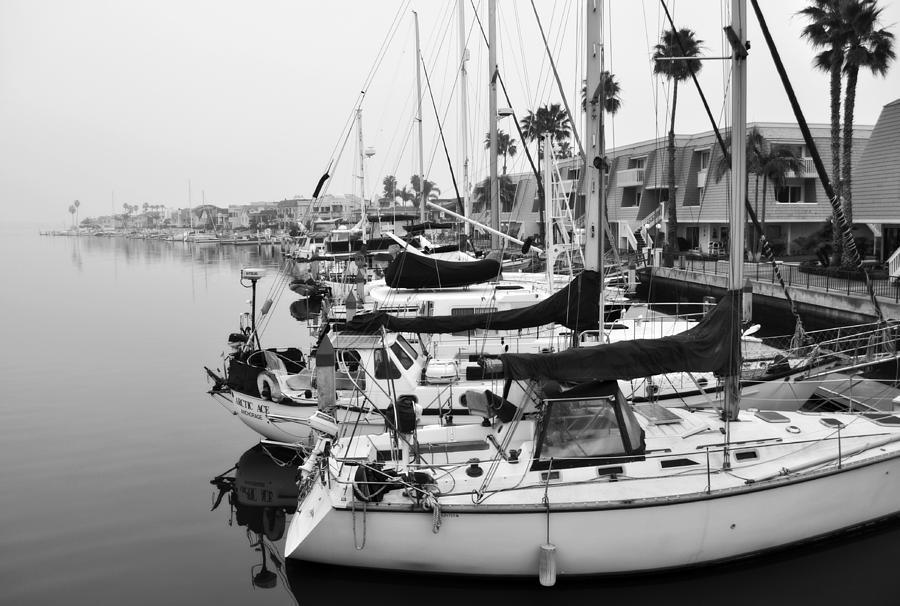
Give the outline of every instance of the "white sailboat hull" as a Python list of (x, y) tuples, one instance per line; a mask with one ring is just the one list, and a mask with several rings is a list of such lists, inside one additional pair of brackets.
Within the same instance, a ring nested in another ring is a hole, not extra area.
[[(746, 487), (669, 499), (637, 500), (630, 504), (569, 504), (564, 511), (550, 504), (549, 542), (556, 546), (557, 568), (561, 575), (610, 574), (658, 570), (726, 561), (827, 536), (896, 514), (900, 508), (900, 457), (894, 445), (882, 459), (815, 475), (807, 474), (800, 480), (773, 480)], [(356, 503), (354, 512), (345, 501), (334, 508), (329, 490), (317, 483), (291, 524), (286, 543), (287, 557), (330, 564), (395, 570), (480, 575), (537, 575), (540, 546), (548, 542), (548, 513), (539, 506), (501, 506), (483, 505), (444, 509), (440, 528), (434, 533), (433, 513), (409, 508), (387, 511), (379, 505)]]

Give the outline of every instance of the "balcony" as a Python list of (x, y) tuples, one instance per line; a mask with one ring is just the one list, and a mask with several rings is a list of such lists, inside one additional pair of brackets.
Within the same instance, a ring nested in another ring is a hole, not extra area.
[(645, 168), (633, 168), (631, 169), (621, 170), (616, 173), (617, 185), (620, 187), (630, 187), (643, 186)]
[(802, 174), (798, 175), (793, 171), (789, 171), (786, 176), (789, 178), (818, 178), (813, 159), (808, 157), (799, 158), (803, 164)]

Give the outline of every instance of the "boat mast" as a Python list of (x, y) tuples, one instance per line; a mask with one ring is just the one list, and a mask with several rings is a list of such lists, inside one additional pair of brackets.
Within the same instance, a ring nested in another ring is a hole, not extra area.
[[(468, 50), (466, 46), (465, 21), (465, 0), (458, 0), (459, 41), (460, 57), (460, 140), (462, 160), (461, 172), (462, 176), (463, 215), (467, 217), (471, 216), (469, 192), (469, 163), (467, 143), (467, 72)], [(464, 223), (464, 233), (469, 236), (472, 230), (469, 223)]]
[(554, 248), (554, 233), (553, 226), (555, 215), (555, 206), (553, 198), (553, 165), (550, 160), (553, 152), (552, 135), (548, 132), (544, 132), (541, 142), (543, 149), (544, 164), (543, 169), (544, 203), (545, 209), (544, 214), (545, 222), (544, 231), (546, 235), (544, 244), (545, 250), (545, 260), (548, 288), (553, 289), (553, 277), (556, 259)]
[[(489, 60), (489, 146), (491, 209), (491, 227), (495, 230), (500, 230), (500, 216), (499, 187), (497, 171), (498, 149), (497, 122), (497, 86), (496, 82), (497, 68), (496, 15), (496, 0), (489, 0), (488, 6)], [(492, 250), (500, 250), (500, 239), (496, 234), (492, 234), (491, 243)]]
[(417, 111), (418, 133), (419, 172), (420, 188), (419, 217), (421, 222), (425, 222), (425, 201), (426, 197), (425, 192), (424, 159), (423, 138), (422, 105), (421, 71), (420, 64), (420, 44), (418, 14), (413, 10), (415, 29), (416, 50), (415, 54), (417, 89)]
[(190, 178), (188, 183), (189, 205), (189, 212), (190, 230), (193, 231), (193, 223), (192, 202), (191, 181)]
[[(605, 181), (604, 101), (605, 95), (604, 86), (603, 5), (602, 0), (587, 0), (585, 26), (586, 62), (586, 92), (590, 101), (586, 118), (587, 122), (586, 151), (584, 158), (585, 236), (584, 269), (598, 271), (602, 282), (603, 264), (605, 208)], [(604, 300), (601, 287), (599, 306), (599, 326), (601, 338), (603, 334)]]
[[(729, 290), (738, 292), (733, 321), (739, 325), (741, 318), (741, 292), (743, 285), (744, 214), (746, 158), (746, 52), (737, 52), (746, 48), (746, 0), (731, 0), (732, 20), (731, 28), (736, 38), (732, 59), (732, 132), (731, 165), (732, 170), (730, 211)], [(732, 352), (734, 361), (731, 371), (725, 382), (725, 402), (724, 416), (726, 420), (736, 420), (738, 416), (740, 395), (740, 341), (737, 342), (737, 351)], [(726, 444), (729, 439), (726, 432)], [(732, 328), (737, 331), (738, 326)]]
[(365, 190), (365, 173), (364, 169), (365, 153), (363, 138), (362, 121), (362, 109), (358, 107), (356, 116), (358, 135), (359, 159), (360, 204), (361, 215), (360, 222), (362, 233), (362, 242), (366, 244), (366, 213)]

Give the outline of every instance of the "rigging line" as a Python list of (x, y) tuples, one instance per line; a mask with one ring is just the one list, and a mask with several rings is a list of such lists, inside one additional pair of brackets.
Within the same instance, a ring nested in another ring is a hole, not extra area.
[[(805, 332), (797, 307), (783, 279), (780, 268), (776, 262), (774, 253), (767, 239), (760, 223), (745, 191), (744, 207), (754, 227), (760, 235), (760, 240), (765, 256), (770, 263), (788, 302), (796, 323), (798, 336), (802, 337)], [(787, 90), (805, 138), (810, 148), (815, 150), (815, 146), (790, 85), (779, 59), (761, 14), (755, 0), (751, 0), (759, 20), (780, 74), (784, 75), (782, 79)], [(694, 72), (689, 70), (694, 84), (698, 92), (719, 144), (727, 163), (731, 165), (731, 157), (724, 140), (713, 116), (705, 95)], [(883, 320), (883, 316), (870, 282), (866, 273), (866, 281), (871, 298), (879, 318)], [(677, 31), (665, 0), (659, 0), (672, 30)], [(824, 183), (827, 196), (831, 188), (823, 167), (819, 178), (825, 176)], [(675, 35), (676, 40), (683, 55), (687, 55), (685, 48), (680, 37)], [(832, 207), (840, 208), (832, 190), (829, 197), (832, 201)], [(845, 239), (850, 240), (855, 254), (856, 250), (852, 242), (852, 235), (846, 238), (849, 233), (849, 227), (845, 233)], [(860, 259), (856, 254), (857, 267)], [(737, 221), (737, 216), (731, 219)], [(839, 215), (843, 219), (843, 212)], [(820, 158), (817, 164), (821, 164)]]
[[(529, 163), (536, 178), (538, 187), (539, 195), (544, 196), (544, 188), (541, 176), (535, 165), (532, 157), (527, 145), (523, 144), (523, 148)], [(499, 71), (498, 66), (496, 75), (497, 79), (501, 86), (507, 105), (512, 107), (505, 83)], [(518, 118), (514, 113), (513, 117), (520, 139), (524, 142), (525, 138)], [(487, 38), (481, 21), (476, 12), (476, 17), (481, 33), (486, 45), (489, 46)]]
[[(453, 164), (448, 151), (441, 123), (430, 82), (428, 71), (425, 66), (420, 53), (420, 60), (426, 81), (426, 84), (435, 114), (440, 137), (448, 164), (451, 178), (457, 200), (458, 207), (462, 209), (462, 199), (459, 192), (455, 175), (453, 168)], [(424, 183), (420, 185), (424, 188)]]
[[(400, 23), (400, 19), (405, 5), (409, 4), (410, 0), (406, 0), (398, 9), (385, 36), (373, 62), (372, 66), (363, 82), (361, 91), (355, 102), (346, 122), (344, 128), (352, 128), (352, 123), (355, 118), (355, 113), (361, 103), (366, 92), (383, 59), (386, 54), (387, 47), (395, 35)], [(333, 158), (337, 150), (337, 143), (335, 147), (332, 151), (331, 158)]]
[[(884, 322), (884, 315), (875, 293), (868, 271), (862, 268), (861, 261), (854, 239), (842, 207), (841, 201), (835, 193), (810, 131), (783, 64), (757, 0), (751, 0), (752, 6), (795, 115), (808, 148), (812, 156), (815, 167), (824, 190), (831, 204), (837, 228), (841, 230), (841, 235), (854, 267), (863, 272), (869, 296), (877, 315), (879, 322)], [(761, 237), (764, 247), (768, 245), (764, 232)]]
[(531, 98), (531, 88), (528, 76), (528, 71), (527, 67), (528, 63), (525, 56), (525, 45), (522, 36), (522, 30), (518, 8), (519, 4), (518, 2), (513, 2), (512, 4), (514, 11), (516, 30), (518, 36), (519, 42), (518, 46), (522, 64), (522, 72), (526, 98)]

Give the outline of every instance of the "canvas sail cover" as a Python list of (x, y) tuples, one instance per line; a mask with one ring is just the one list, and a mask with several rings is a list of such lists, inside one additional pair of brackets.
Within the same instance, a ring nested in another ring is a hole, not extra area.
[(500, 260), (490, 258), (468, 262), (446, 261), (419, 254), (404, 252), (398, 254), (385, 270), (385, 280), (387, 285), (394, 288), (418, 289), (423, 288), (451, 288), (486, 282), (497, 277), (500, 271)]
[(720, 375), (734, 375), (739, 361), (740, 309), (740, 291), (730, 291), (698, 325), (682, 333), (656, 339), (639, 339), (566, 350), (557, 353), (539, 354), (501, 354), (505, 379), (539, 379), (563, 381), (573, 381), (630, 379), (672, 372), (714, 372)]
[(408, 318), (399, 318), (383, 312), (356, 315), (345, 327), (344, 331), (369, 333), (378, 331), (382, 327), (393, 332), (436, 333), (453, 333), (478, 329), (513, 330), (541, 326), (553, 323), (560, 324), (577, 331), (595, 329), (599, 327), (600, 272), (585, 270), (564, 288), (536, 304), (525, 308), (464, 316), (439, 316)]

